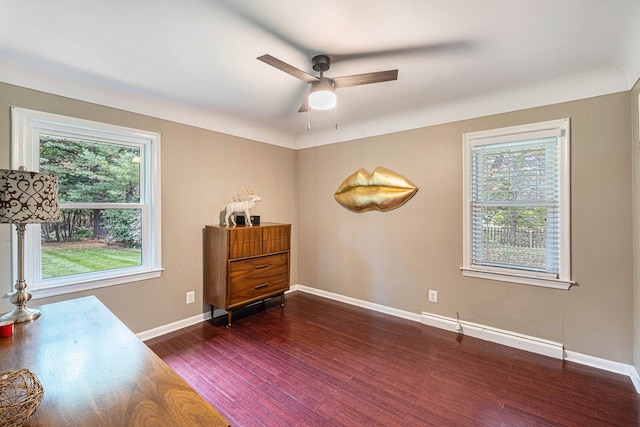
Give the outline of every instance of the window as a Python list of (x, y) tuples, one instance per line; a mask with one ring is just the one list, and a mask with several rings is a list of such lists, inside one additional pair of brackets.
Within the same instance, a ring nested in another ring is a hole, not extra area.
[(464, 231), (464, 251), (462, 273), (467, 276), (562, 289), (571, 287), (570, 272), (569, 193), (570, 189), (569, 156), (569, 118), (527, 125), (463, 134)]
[(56, 115), (48, 113), (12, 107), (12, 169), (24, 165), (27, 169), (57, 173), (59, 183), (59, 200), (63, 220), (54, 224), (29, 224), (25, 237), (25, 277), (30, 291), (36, 298), (119, 284), (157, 277), (161, 275), (160, 192), (160, 134)]

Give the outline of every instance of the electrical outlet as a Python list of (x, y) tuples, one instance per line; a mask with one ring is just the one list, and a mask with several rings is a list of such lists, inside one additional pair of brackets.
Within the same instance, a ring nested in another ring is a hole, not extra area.
[(438, 291), (434, 290), (429, 290), (428, 297), (429, 301), (435, 303), (439, 302), (438, 301)]
[(186, 304), (190, 304), (195, 302), (195, 291), (190, 291), (186, 292)]

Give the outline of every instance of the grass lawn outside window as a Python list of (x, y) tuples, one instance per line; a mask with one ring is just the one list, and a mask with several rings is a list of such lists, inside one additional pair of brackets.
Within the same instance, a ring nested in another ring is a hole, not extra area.
[(129, 267), (134, 267), (141, 264), (141, 250), (133, 248), (124, 248), (99, 242), (73, 242), (71, 243), (46, 243), (42, 245), (42, 272), (43, 278), (56, 277)]

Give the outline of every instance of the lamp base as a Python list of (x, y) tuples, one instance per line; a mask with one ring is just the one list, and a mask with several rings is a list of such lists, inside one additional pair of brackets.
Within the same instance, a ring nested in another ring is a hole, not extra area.
[(41, 315), (40, 311), (36, 309), (32, 309), (25, 307), (19, 307), (1, 317), (0, 316), (0, 321), (12, 320), (16, 323), (21, 323), (31, 321), (38, 319)]

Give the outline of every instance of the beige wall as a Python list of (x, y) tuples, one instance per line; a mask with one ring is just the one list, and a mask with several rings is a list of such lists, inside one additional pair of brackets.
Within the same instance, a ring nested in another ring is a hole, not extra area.
[[(162, 249), (164, 272), (161, 278), (51, 298), (36, 300), (29, 305), (33, 306), (95, 293), (121, 320), (135, 332), (144, 331), (208, 311), (209, 307), (202, 302), (202, 229), (205, 224), (217, 223), (220, 211), (243, 187), (254, 187), (262, 198), (252, 212), (264, 221), (292, 223), (294, 236), (292, 260), (292, 282), (297, 282), (296, 231), (296, 152), (291, 150), (123, 111), (95, 105), (0, 83), (0, 104), (5, 106), (4, 113), (0, 115), (0, 168), (9, 168), (10, 138), (9, 124), (10, 118), (9, 105), (32, 109), (162, 133)], [(10, 226), (0, 224), (0, 286), (3, 294), (11, 289), (10, 261)], [(196, 304), (185, 305), (185, 291), (196, 290)], [(0, 312), (6, 312), (13, 308), (6, 300), (0, 300)]]
[[(630, 93), (617, 94), (425, 128), (298, 151), (299, 178), (299, 281), (305, 285), (415, 313), (427, 312), (455, 318), (457, 311), (462, 319), (563, 343), (567, 350), (630, 364), (633, 357), (633, 295), (630, 124)], [(572, 147), (572, 277), (579, 285), (565, 291), (462, 277), (459, 268), (462, 263), (462, 133), (521, 124), (571, 117)], [(344, 209), (334, 201), (333, 194), (342, 180), (362, 166), (370, 171), (377, 166), (384, 166), (401, 174), (419, 187), (417, 195), (401, 208), (386, 213), (372, 212), (357, 214)], [(439, 303), (429, 303), (427, 297), (429, 288), (439, 291)]]
[[(162, 278), (36, 301), (32, 306), (94, 293), (136, 333), (208, 311), (200, 293), (202, 264), (201, 227), (217, 220), (218, 212), (242, 186), (254, 186), (263, 198), (253, 211), (264, 220), (293, 223), (294, 244), (291, 281), (415, 313), (425, 311), (454, 318), (459, 311), (461, 319), (561, 342), (572, 351), (625, 363), (633, 361), (632, 162), (629, 141), (638, 139), (631, 135), (633, 95), (629, 92), (436, 126), (298, 151), (286, 149), (136, 114), (81, 102), (0, 83), (0, 103), (153, 131), (162, 131), (163, 272)], [(461, 134), (467, 132), (566, 117), (572, 118), (572, 267), (577, 286), (566, 292), (462, 277), (459, 271), (462, 259), (461, 172)], [(346, 176), (362, 167), (370, 170), (382, 165), (404, 175), (420, 188), (416, 196), (401, 208), (388, 212), (350, 213), (333, 200), (333, 193)], [(10, 290), (9, 226), (0, 226), (0, 284)], [(0, 118), (0, 167), (9, 167), (9, 108)], [(197, 290), (197, 304), (185, 305), (184, 299), (187, 290)], [(439, 303), (427, 302), (428, 289), (439, 290)], [(4, 300), (0, 300), (0, 313), (13, 308)]]

